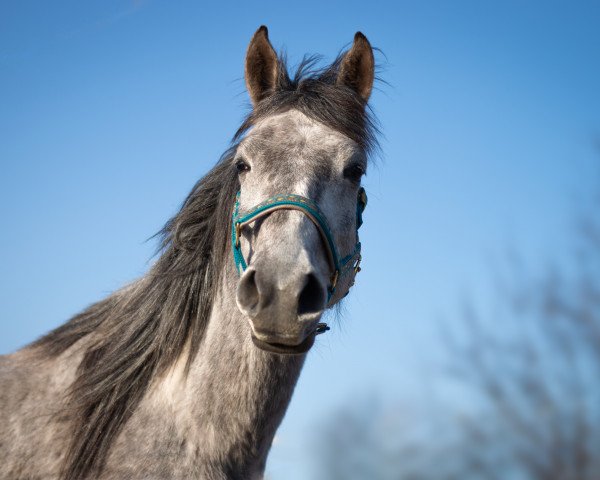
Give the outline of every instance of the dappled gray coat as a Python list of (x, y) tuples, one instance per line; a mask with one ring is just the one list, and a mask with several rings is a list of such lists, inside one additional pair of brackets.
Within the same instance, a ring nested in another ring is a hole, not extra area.
[(254, 108), (235, 136), (232, 147), (206, 176), (196, 184), (177, 215), (163, 228), (160, 255), (148, 274), (95, 304), (34, 343), (10, 355), (0, 357), (0, 478), (5, 479), (225, 479), (262, 479), (269, 447), (288, 405), (307, 352), (313, 344), (320, 315), (344, 296), (353, 282), (353, 274), (338, 280), (333, 298), (327, 299), (333, 276), (320, 232), (304, 213), (290, 210), (277, 211), (241, 231), (242, 252), (249, 266), (241, 276), (236, 272), (231, 251), (231, 217), (237, 191), (242, 211), (277, 193), (296, 193), (316, 202), (326, 217), (339, 252), (349, 253), (356, 243), (356, 199), (368, 153), (375, 140), (366, 105), (373, 83), (373, 54), (368, 41), (358, 32), (351, 49), (327, 68), (316, 71), (309, 59), (290, 79), (284, 61), (276, 55), (268, 39), (266, 27), (261, 27), (255, 34), (247, 51), (245, 77)]

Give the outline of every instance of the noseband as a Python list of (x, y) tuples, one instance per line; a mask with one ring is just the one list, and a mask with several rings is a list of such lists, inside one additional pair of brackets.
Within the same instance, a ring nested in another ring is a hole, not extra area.
[[(278, 210), (297, 210), (306, 215), (317, 228), (325, 246), (329, 264), (332, 272), (328, 289), (328, 304), (334, 294), (339, 278), (353, 272), (354, 277), (360, 270), (361, 254), (361, 246), (358, 236), (358, 230), (362, 223), (362, 215), (367, 203), (366, 191), (361, 187), (358, 194), (356, 213), (356, 243), (352, 252), (344, 257), (340, 257), (326, 218), (315, 202), (308, 198), (293, 194), (282, 194), (271, 197), (245, 212), (239, 212), (239, 200), (240, 192), (237, 193), (232, 218), (232, 247), (235, 264), (240, 276), (247, 267), (247, 265), (241, 250), (241, 232), (244, 227)], [(319, 324), (322, 331), (317, 330), (317, 334), (329, 329), (325, 324)]]

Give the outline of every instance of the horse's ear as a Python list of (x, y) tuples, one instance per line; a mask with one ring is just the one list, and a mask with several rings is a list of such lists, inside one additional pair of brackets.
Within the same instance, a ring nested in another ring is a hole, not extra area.
[(367, 39), (361, 32), (357, 32), (354, 37), (354, 41), (352, 47), (346, 54), (341, 62), (337, 82), (338, 85), (344, 85), (351, 88), (355, 91), (363, 98), (365, 102), (369, 99), (374, 81), (375, 65), (372, 47)]
[(276, 85), (278, 64), (276, 53), (271, 44), (268, 38), (268, 30), (266, 26), (261, 26), (255, 33), (251, 40), (247, 50), (245, 64), (245, 79), (247, 88), (253, 105), (255, 105), (266, 96), (273, 91)]

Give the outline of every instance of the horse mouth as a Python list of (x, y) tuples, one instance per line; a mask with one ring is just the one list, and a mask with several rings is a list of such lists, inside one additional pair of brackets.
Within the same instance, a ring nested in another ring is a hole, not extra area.
[(254, 345), (262, 350), (274, 353), (288, 355), (299, 355), (308, 352), (313, 345), (315, 340), (315, 334), (311, 332), (300, 344), (294, 345), (289, 345), (280, 343), (263, 341), (259, 339), (252, 333), (251, 336)]

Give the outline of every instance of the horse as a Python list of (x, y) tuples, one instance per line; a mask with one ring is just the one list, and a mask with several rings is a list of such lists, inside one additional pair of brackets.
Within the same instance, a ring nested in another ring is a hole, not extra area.
[(174, 217), (161, 230), (156, 260), (145, 275), (92, 305), (46, 335), (14, 353), (0, 357), (0, 478), (7, 479), (256, 479), (263, 478), (267, 457), (276, 431), (284, 415), (307, 354), (318, 335), (329, 328), (320, 318), (347, 294), (360, 267), (359, 228), (367, 198), (360, 184), (376, 142), (377, 126), (368, 104), (375, 76), (374, 52), (366, 37), (357, 31), (351, 46), (327, 67), (317, 67), (316, 57), (306, 57), (292, 76), (284, 56), (275, 52), (264, 25), (255, 32), (246, 51), (244, 77), (252, 108), (232, 139), (231, 146), (208, 173), (197, 182)]

